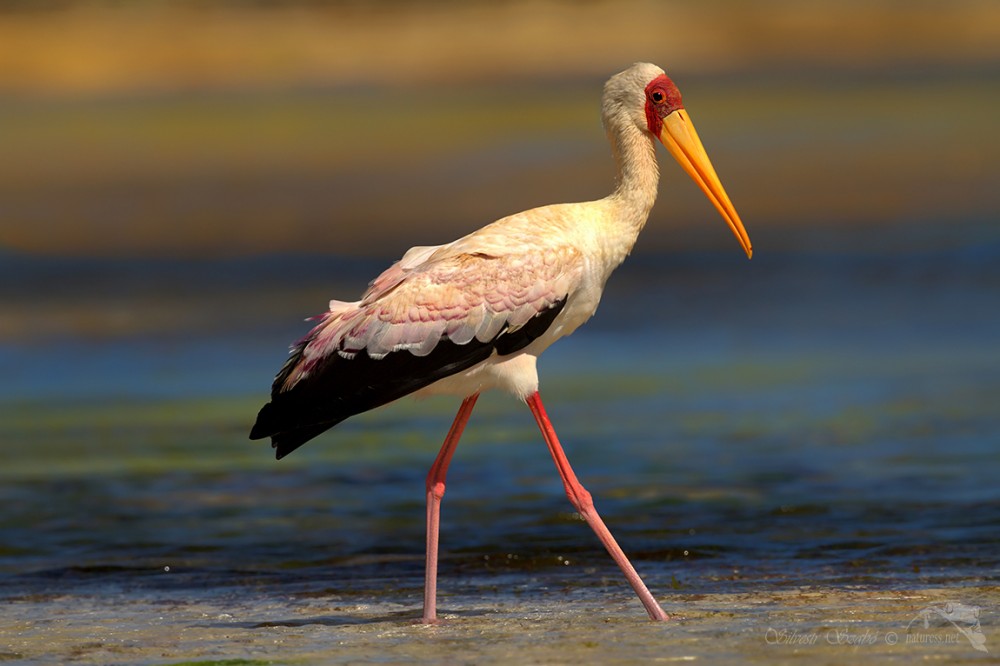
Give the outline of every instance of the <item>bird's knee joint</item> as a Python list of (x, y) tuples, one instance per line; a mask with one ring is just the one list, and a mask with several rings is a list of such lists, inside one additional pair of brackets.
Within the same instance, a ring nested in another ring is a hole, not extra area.
[(567, 495), (571, 503), (580, 515), (590, 514), (594, 509), (594, 504), (591, 493), (582, 487), (575, 490), (571, 490), (567, 489)]
[(442, 482), (437, 482), (433, 483), (429, 483), (427, 486), (427, 491), (430, 496), (437, 500), (441, 500), (445, 493), (445, 484)]

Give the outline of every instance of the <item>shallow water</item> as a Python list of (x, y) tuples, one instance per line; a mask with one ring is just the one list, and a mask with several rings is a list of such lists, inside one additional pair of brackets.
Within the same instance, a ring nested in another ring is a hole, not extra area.
[[(937, 619), (924, 626), (921, 612), (957, 603), (977, 609), (985, 647), (996, 654), (1000, 536), (1000, 413), (1000, 241), (977, 226), (977, 241), (902, 252), (842, 234), (812, 253), (759, 253), (751, 263), (715, 254), (634, 257), (613, 279), (598, 317), (541, 359), (542, 391), (570, 458), (612, 530), (675, 622), (653, 626), (587, 527), (574, 516), (528, 411), (502, 396), (484, 396), (454, 460), (444, 505), (440, 584), (442, 627), (417, 627), (423, 583), (423, 478), (458, 403), (447, 399), (400, 403), (351, 420), (281, 462), (245, 436), (288, 342), (306, 329), (299, 321), (333, 296), (350, 297), (378, 267), (319, 258), (231, 260), (216, 277), (211, 262), (99, 263), (69, 288), (62, 283), (59, 263), (15, 257), (4, 266), (45, 286), (49, 300), (29, 308), (7, 287), (16, 318), (0, 351), (0, 432), (7, 443), (0, 490), (0, 596), (4, 601), (0, 656), (9, 660), (96, 663), (170, 663), (235, 659), (263, 662), (523, 662), (762, 661), (944, 658), (978, 660), (974, 624)], [(70, 293), (89, 294), (90, 320), (72, 309)], [(170, 305), (164, 321), (139, 315), (151, 302)]]

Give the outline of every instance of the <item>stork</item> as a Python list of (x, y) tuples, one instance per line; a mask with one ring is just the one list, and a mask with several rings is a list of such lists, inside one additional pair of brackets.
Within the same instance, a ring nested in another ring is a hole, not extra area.
[(749, 258), (753, 252), (747, 232), (717, 176), (685, 108), (679, 90), (660, 67), (639, 62), (606, 81), (602, 104), (603, 121), (617, 167), (616, 187), (609, 196), (595, 201), (544, 206), (505, 217), (448, 244), (413, 248), (371, 283), (359, 301), (332, 301), (313, 329), (297, 343), (273, 382), (270, 401), (259, 411), (250, 439), (270, 438), (278, 460), (345, 419), (409, 395), (452, 394), (464, 399), (426, 479), (426, 563), (423, 622), (435, 623), (440, 508), (449, 464), (480, 393), (491, 388), (507, 391), (528, 405), (552, 456), (570, 502), (608, 550), (653, 620), (668, 619), (600, 517), (591, 496), (575, 476), (541, 400), (535, 361), (557, 339), (569, 335), (595, 313), (606, 281), (632, 249), (657, 197), (659, 175), (654, 141), (658, 138), (719, 211)]

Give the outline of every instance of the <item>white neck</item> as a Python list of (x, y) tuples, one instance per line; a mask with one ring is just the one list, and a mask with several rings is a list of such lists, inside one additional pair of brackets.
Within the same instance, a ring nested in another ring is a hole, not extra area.
[(617, 257), (618, 262), (623, 261), (632, 248), (647, 220), (656, 198), (658, 190), (659, 172), (653, 137), (642, 131), (623, 114), (609, 120), (607, 131), (617, 168), (616, 188), (606, 200), (612, 207), (611, 231), (615, 237), (612, 243), (617, 247), (609, 248)]

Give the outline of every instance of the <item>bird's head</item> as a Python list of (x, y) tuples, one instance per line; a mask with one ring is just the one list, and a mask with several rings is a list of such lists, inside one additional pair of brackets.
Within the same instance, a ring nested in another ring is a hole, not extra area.
[(659, 140), (714, 205), (735, 235), (749, 258), (753, 255), (750, 239), (734, 207), (722, 185), (700, 140), (688, 113), (684, 107), (679, 89), (660, 67), (647, 63), (638, 63), (611, 78), (605, 88), (604, 109), (606, 119), (611, 114), (626, 113), (638, 127)]

